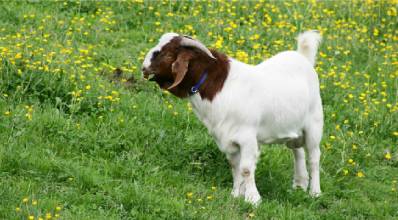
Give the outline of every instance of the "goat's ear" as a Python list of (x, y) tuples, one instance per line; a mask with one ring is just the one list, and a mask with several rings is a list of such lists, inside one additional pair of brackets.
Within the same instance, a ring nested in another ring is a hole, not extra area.
[(179, 85), (184, 78), (188, 70), (189, 61), (193, 56), (192, 52), (188, 51), (183, 51), (178, 54), (177, 58), (172, 65), (172, 72), (174, 79), (174, 81), (172, 85), (167, 88), (170, 89), (171, 89)]

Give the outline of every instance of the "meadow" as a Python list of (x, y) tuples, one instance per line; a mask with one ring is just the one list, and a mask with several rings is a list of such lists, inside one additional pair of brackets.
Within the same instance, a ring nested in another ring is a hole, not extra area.
[[(397, 1), (194, 1), (135, 1), (0, 1), (0, 219), (398, 219), (398, 32)], [(324, 134), (321, 147), (321, 186), (324, 194), (315, 200), (302, 190), (292, 190), (293, 159), (290, 150), (282, 145), (263, 146), (256, 172), (257, 185), (263, 200), (257, 208), (231, 196), (232, 178), (228, 162), (204, 127), (196, 118), (187, 100), (180, 100), (161, 90), (153, 83), (142, 79), (140, 69), (145, 54), (163, 33), (174, 32), (186, 34), (199, 39), (207, 45), (244, 62), (255, 64), (281, 51), (295, 49), (298, 32), (317, 28), (323, 36), (316, 67), (320, 79), (325, 118)]]

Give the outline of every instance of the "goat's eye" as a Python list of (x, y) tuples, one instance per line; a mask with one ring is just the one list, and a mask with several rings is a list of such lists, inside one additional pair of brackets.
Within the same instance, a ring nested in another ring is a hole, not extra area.
[(151, 60), (155, 59), (160, 53), (160, 51), (155, 51), (152, 56)]

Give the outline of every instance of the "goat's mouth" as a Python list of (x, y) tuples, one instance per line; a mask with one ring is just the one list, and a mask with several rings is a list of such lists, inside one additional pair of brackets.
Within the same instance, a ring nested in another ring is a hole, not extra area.
[(156, 73), (152, 72), (145, 72), (144, 75), (144, 79), (151, 81), (154, 81), (156, 76)]

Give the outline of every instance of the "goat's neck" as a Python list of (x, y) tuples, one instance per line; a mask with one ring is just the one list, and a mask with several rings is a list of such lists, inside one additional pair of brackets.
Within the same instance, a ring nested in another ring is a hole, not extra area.
[(207, 99), (211, 102), (217, 94), (219, 92), (222, 90), (224, 84), (227, 77), (229, 73), (230, 62), (229, 58), (225, 55), (216, 51), (213, 50), (212, 52), (215, 57), (217, 58), (216, 62), (210, 65), (205, 71), (207, 71), (208, 75), (207, 79), (206, 80), (201, 86), (199, 90), (200, 97), (203, 99)]

